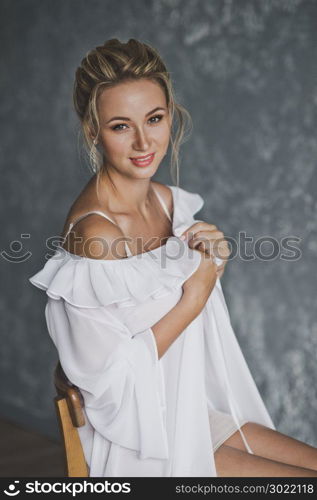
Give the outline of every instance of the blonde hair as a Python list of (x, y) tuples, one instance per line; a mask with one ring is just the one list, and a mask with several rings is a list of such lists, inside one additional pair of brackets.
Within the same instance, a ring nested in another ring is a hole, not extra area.
[(183, 106), (176, 102), (170, 75), (157, 50), (150, 46), (135, 39), (131, 38), (126, 44), (116, 39), (107, 40), (104, 44), (93, 49), (87, 53), (76, 70), (73, 91), (73, 103), (81, 124), (81, 130), (83, 137), (83, 146), (89, 156), (93, 149), (97, 155), (94, 172), (97, 176), (97, 193), (101, 172), (107, 173), (104, 164), (104, 154), (101, 155), (93, 143), (92, 135), (96, 138), (99, 134), (100, 127), (97, 109), (98, 97), (103, 90), (129, 80), (149, 79), (158, 83), (165, 93), (168, 108), (170, 112), (173, 126), (173, 118), (176, 113), (178, 124), (174, 139), (172, 131), (170, 139), (172, 148), (170, 171), (174, 183), (179, 186), (179, 153), (180, 145), (189, 137), (185, 135), (186, 125), (191, 133), (192, 121), (189, 113)]

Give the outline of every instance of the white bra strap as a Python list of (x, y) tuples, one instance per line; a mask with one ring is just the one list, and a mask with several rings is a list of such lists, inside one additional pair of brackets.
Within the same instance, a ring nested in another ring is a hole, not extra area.
[[(91, 214), (98, 214), (102, 216), (110, 221), (114, 224), (118, 226), (111, 218), (102, 212), (97, 210), (93, 211), (90, 211), (80, 216), (72, 222), (70, 224), (67, 232), (65, 236), (65, 241), (69, 233), (76, 223), (78, 222), (87, 216)], [(127, 244), (127, 242), (125, 242), (126, 252), (128, 256), (129, 256), (133, 255), (130, 250)]]
[(125, 244), (127, 256), (133, 256), (132, 252), (131, 252), (129, 247), (126, 241), (125, 240)]
[(158, 199), (161, 204), (162, 207), (170, 221), (171, 222), (172, 222), (172, 218), (171, 217), (168, 209), (164, 201), (159, 193), (153, 188), (154, 191)]
[(67, 232), (65, 236), (65, 240), (66, 239), (69, 233), (74, 226), (81, 220), (87, 216), (91, 214), (98, 214), (102, 216), (110, 221), (114, 224), (117, 225), (110, 217), (106, 215), (102, 212), (97, 210), (93, 211), (90, 211), (80, 216), (72, 222), (70, 224)]

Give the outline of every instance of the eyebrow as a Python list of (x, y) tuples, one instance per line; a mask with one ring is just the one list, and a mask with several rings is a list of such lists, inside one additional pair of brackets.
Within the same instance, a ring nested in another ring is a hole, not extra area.
[[(118, 116), (114, 116), (116, 117), (113, 117), (105, 123), (107, 124), (111, 122), (111, 121), (118, 120), (123, 120), (130, 121), (132, 120), (128, 117)], [(159, 110), (163, 110), (165, 111), (166, 109), (162, 107), (157, 107), (155, 108), (147, 113), (146, 112), (146, 117), (155, 112)]]

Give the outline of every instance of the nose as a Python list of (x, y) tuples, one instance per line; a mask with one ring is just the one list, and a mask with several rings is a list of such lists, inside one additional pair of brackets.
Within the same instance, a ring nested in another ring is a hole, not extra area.
[(135, 132), (135, 136), (133, 144), (133, 148), (138, 151), (141, 150), (141, 151), (145, 151), (149, 149), (149, 145), (150, 143), (149, 139), (142, 128), (138, 128)]

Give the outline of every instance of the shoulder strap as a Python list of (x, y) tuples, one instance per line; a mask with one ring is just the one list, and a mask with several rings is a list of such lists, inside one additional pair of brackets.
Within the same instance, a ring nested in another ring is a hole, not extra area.
[[(65, 241), (67, 237), (72, 228), (76, 225), (75, 224), (87, 216), (91, 214), (98, 214), (102, 216), (110, 221), (119, 227), (111, 218), (102, 212), (98, 210), (93, 210), (81, 215), (72, 222), (70, 224), (67, 232), (65, 236)], [(127, 243), (128, 242), (125, 242), (126, 252), (128, 256), (131, 256), (132, 254)]]
[(171, 222), (172, 222), (172, 218), (171, 217), (168, 209), (163, 199), (156, 189), (153, 188), (154, 191), (162, 207), (170, 221)]
[(106, 215), (102, 212), (97, 210), (92, 210), (94, 211), (85, 212), (87, 213), (83, 214), (70, 223), (68, 230), (65, 236), (65, 240), (66, 239), (69, 233), (74, 226), (81, 220), (87, 216), (91, 214), (98, 214), (104, 217), (110, 221), (114, 224), (117, 225), (110, 217)]

